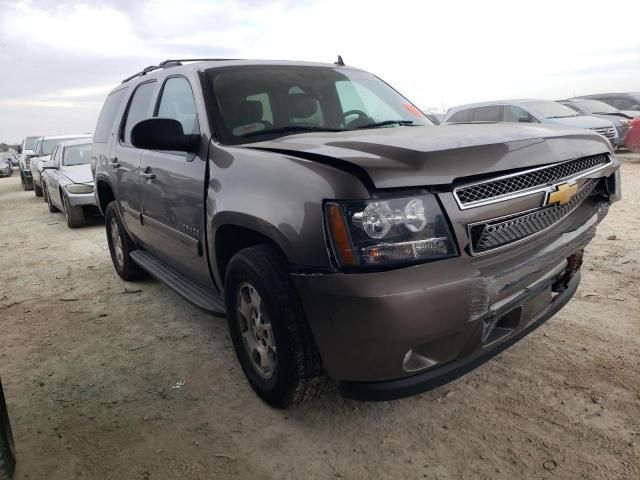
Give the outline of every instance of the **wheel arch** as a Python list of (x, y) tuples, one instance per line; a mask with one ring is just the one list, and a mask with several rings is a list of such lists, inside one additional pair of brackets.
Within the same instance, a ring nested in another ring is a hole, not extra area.
[(111, 184), (105, 179), (101, 177), (97, 177), (95, 184), (95, 194), (97, 201), (97, 205), (102, 215), (105, 216), (106, 209), (109, 203), (115, 200), (115, 196)]
[(209, 248), (212, 271), (216, 284), (223, 288), (226, 269), (232, 257), (240, 250), (258, 244), (270, 244), (276, 247), (289, 263), (289, 257), (287, 253), (290, 249), (290, 243), (281, 231), (273, 225), (261, 219), (245, 214), (234, 212), (224, 212), (217, 215), (215, 224), (209, 229)]

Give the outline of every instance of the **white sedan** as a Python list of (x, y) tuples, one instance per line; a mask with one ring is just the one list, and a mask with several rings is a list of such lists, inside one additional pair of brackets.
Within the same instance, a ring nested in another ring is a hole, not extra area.
[(94, 183), (90, 166), (91, 144), (92, 138), (83, 138), (64, 142), (58, 144), (53, 151), (49, 161), (41, 162), (43, 170), (43, 193), (51, 213), (59, 211), (64, 212), (68, 226), (72, 228), (83, 226), (85, 222), (86, 208), (96, 208), (96, 201), (93, 193)]

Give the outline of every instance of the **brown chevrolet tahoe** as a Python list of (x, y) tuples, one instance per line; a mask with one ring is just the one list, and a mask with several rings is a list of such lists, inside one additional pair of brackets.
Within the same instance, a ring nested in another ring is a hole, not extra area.
[(91, 145), (96, 199), (106, 218), (107, 239), (116, 273), (129, 282), (152, 274), (207, 312), (226, 314), (235, 351), (247, 379), (260, 397), (279, 408), (319, 395), (327, 378), (335, 382), (344, 396), (365, 400), (388, 400), (419, 393), (449, 381), (480, 365), (542, 324), (567, 303), (578, 287), (583, 251), (612, 203), (620, 198), (618, 164), (607, 139), (591, 131), (546, 125), (520, 124), (463, 124), (435, 126), (408, 100), (373, 74), (341, 64), (224, 60), (169, 60), (126, 79), (108, 95)]

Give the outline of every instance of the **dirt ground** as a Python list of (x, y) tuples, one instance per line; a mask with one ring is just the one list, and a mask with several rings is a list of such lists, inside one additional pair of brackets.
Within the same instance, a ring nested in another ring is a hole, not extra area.
[(207, 316), (154, 279), (129, 285), (116, 278), (108, 253), (103, 224), (98, 220), (83, 229), (69, 230), (60, 214), (49, 214), (42, 200), (21, 189), (18, 175), (0, 180), (0, 372), (8, 402), (18, 453), (17, 479), (221, 479), (232, 478), (291, 479), (485, 479), (640, 479), (640, 155), (621, 156), (625, 201), (614, 205), (588, 250), (581, 287), (573, 301), (547, 324), (501, 355), (456, 382), (422, 395), (389, 403), (361, 403), (342, 399), (333, 388), (318, 400), (286, 412), (268, 408), (252, 393), (236, 361), (224, 319)]

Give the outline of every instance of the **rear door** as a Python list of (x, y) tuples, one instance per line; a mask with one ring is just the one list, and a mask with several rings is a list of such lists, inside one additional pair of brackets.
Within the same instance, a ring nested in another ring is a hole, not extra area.
[(122, 218), (129, 233), (137, 240), (142, 238), (141, 206), (139, 186), (140, 182), (140, 163), (142, 150), (135, 148), (131, 143), (131, 130), (138, 122), (151, 116), (153, 108), (152, 101), (157, 84), (156, 79), (137, 85), (130, 97), (115, 139), (114, 140), (108, 164), (110, 180), (116, 197), (119, 201)]
[[(176, 270), (196, 280), (204, 286), (211, 286), (211, 278), (204, 254), (204, 210), (206, 161), (196, 154), (183, 152), (147, 151), (143, 151), (140, 171), (141, 177), (140, 190), (141, 194), (143, 229), (143, 242), (148, 250)], [(185, 134), (201, 134), (200, 118), (205, 118), (204, 113), (198, 114), (192, 86), (186, 76), (169, 76), (162, 85), (154, 116), (178, 120), (182, 125)]]

